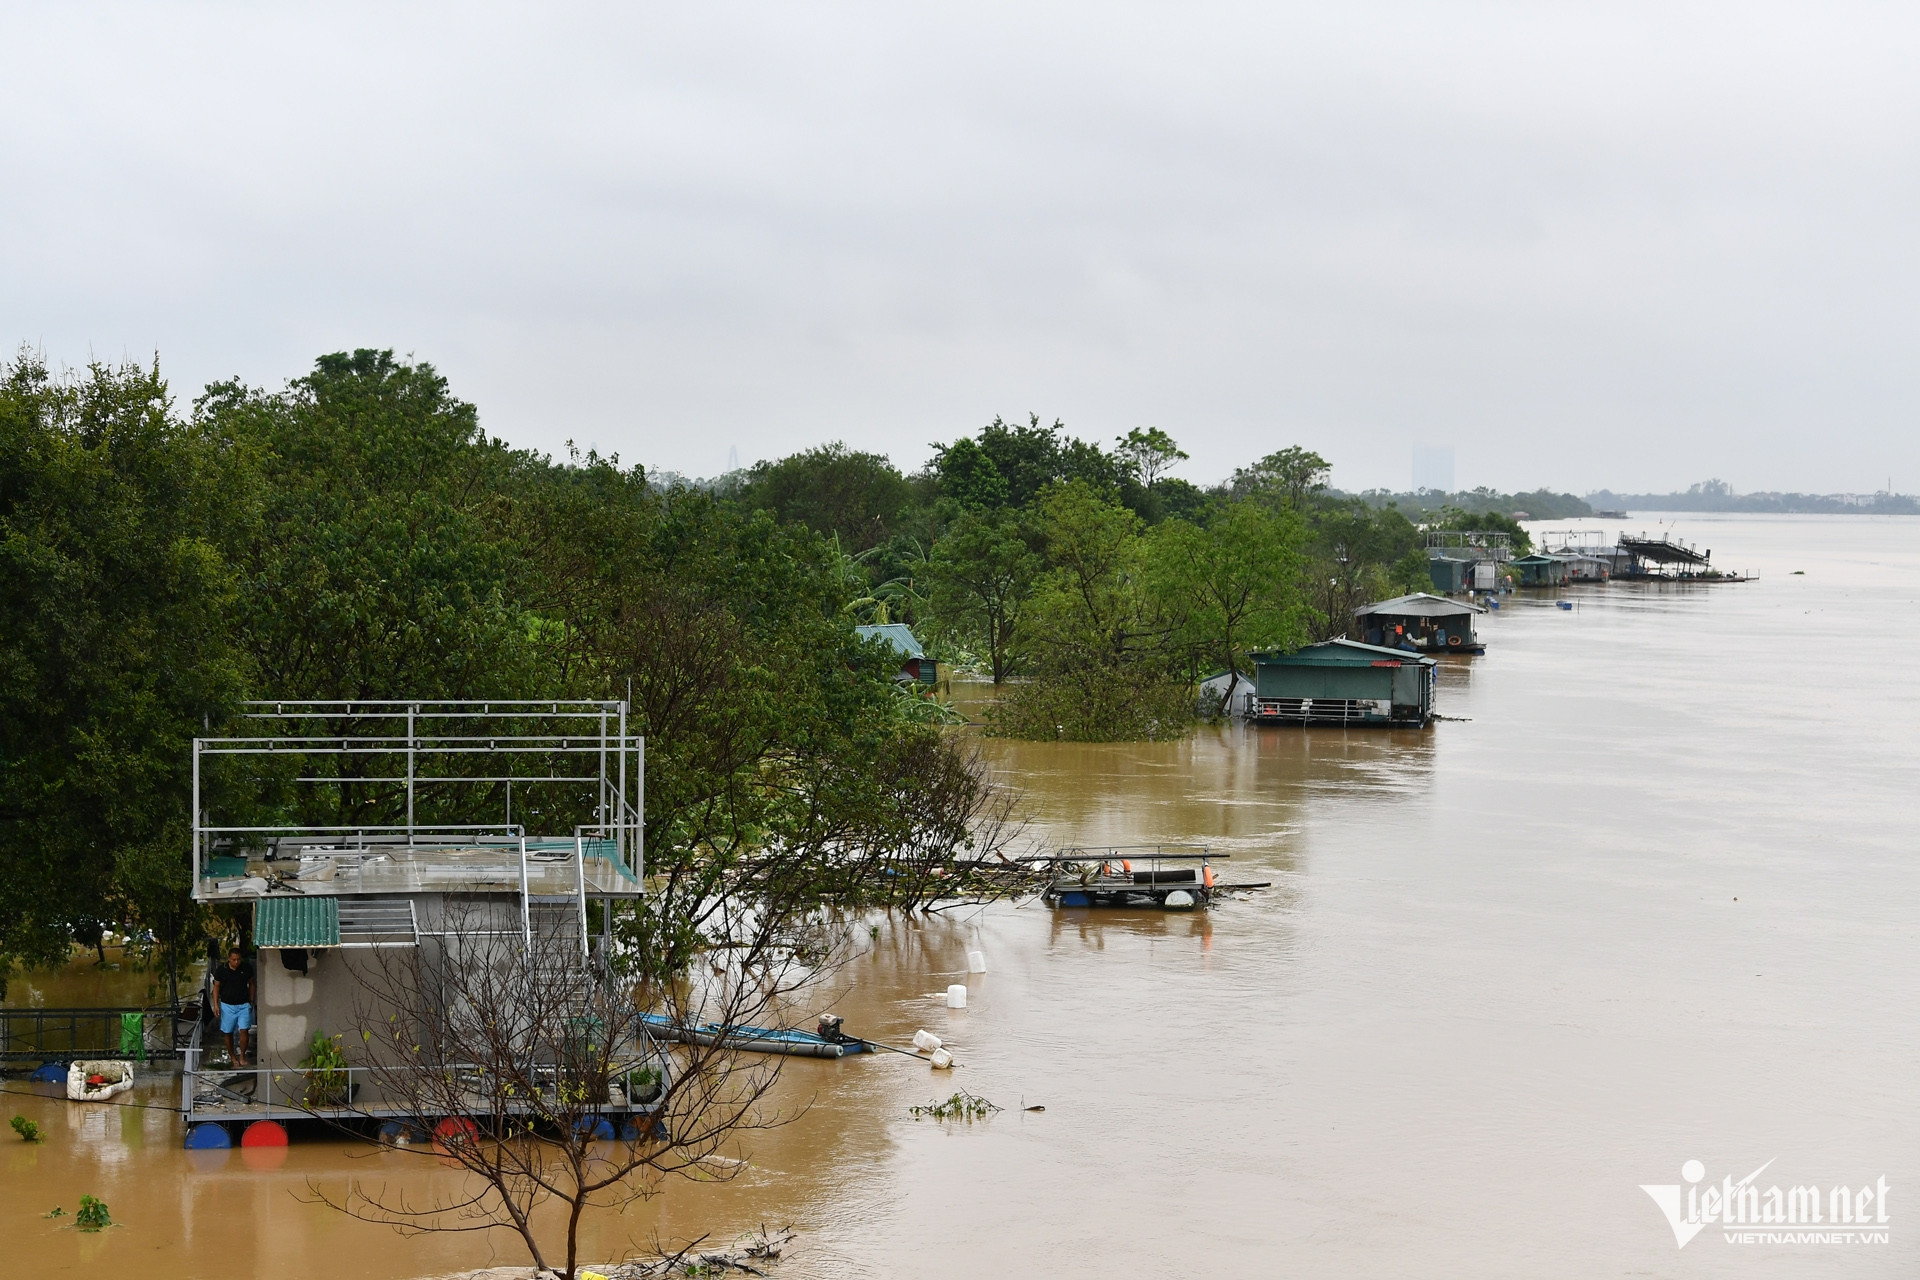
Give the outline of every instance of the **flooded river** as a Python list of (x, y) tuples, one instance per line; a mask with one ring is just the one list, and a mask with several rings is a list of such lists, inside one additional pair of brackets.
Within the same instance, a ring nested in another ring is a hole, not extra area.
[[(851, 1030), (902, 1043), (923, 1026), (958, 1043), (963, 1069), (949, 1078), (899, 1056), (790, 1064), (782, 1090), (804, 1118), (752, 1141), (750, 1171), (730, 1185), (687, 1185), (596, 1229), (592, 1255), (617, 1256), (636, 1242), (792, 1223), (802, 1237), (782, 1276), (1899, 1276), (1920, 1267), (1920, 858), (1912, 805), (1920, 777), (1920, 665), (1899, 640), (1920, 630), (1920, 520), (1684, 517), (1678, 531), (1760, 581), (1708, 587), (1606, 585), (1517, 600), (1483, 621), (1488, 653), (1442, 664), (1439, 725), (1424, 733), (1221, 727), (1174, 744), (987, 744), (996, 765), (1025, 790), (1038, 831), (1056, 843), (1200, 842), (1231, 856), (1225, 879), (1274, 883), (1196, 916), (1013, 907), (885, 930), (839, 1006)], [(416, 1157), (300, 1141), (279, 1168), (252, 1169), (242, 1153), (185, 1153), (171, 1113), (7, 1098), (51, 1129), (47, 1143), (0, 1145), (7, 1275), (391, 1280), (522, 1258), (509, 1238), (400, 1238), (308, 1202), (309, 1180), (450, 1179)], [(1740, 1244), (1711, 1228), (1682, 1248), (1642, 1184), (1678, 1184), (1686, 1161), (1703, 1163), (1706, 1187), (1771, 1163), (1755, 1185), (1889, 1183), (1889, 1244)], [(1008, 1108), (973, 1125), (912, 1120), (905, 1109), (961, 1085)], [(107, 1201), (122, 1227), (85, 1237), (40, 1216), (89, 1192)], [(925, 997), (960, 978), (969, 948), (987, 955), (964, 1012)]]

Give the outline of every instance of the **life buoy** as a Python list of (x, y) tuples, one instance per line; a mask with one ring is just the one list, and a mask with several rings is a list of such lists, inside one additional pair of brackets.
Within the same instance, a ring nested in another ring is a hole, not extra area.
[(1203, 882), (1206, 888), (1210, 889), (1214, 886), (1215, 880), (1214, 872), (1210, 865), (1203, 865), (1202, 870)]
[(1461, 637), (1456, 635), (1448, 637), (1448, 643), (1449, 647), (1456, 647), (1460, 646), (1462, 642)]

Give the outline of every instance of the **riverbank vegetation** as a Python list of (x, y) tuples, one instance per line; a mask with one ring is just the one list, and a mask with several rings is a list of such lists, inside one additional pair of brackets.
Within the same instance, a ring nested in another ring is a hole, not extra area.
[[(923, 905), (955, 853), (1012, 828), (978, 756), (894, 681), (898, 657), (855, 624), (905, 621), (949, 670), (972, 671), (996, 686), (987, 732), (1084, 740), (1177, 736), (1195, 720), (1195, 684), (1216, 672), (1247, 670), (1247, 654), (1343, 634), (1358, 603), (1427, 585), (1420, 524), (1395, 504), (1332, 490), (1326, 461), (1301, 448), (1280, 449), (1206, 488), (1177, 474), (1187, 455), (1165, 430), (1139, 427), (1103, 446), (1029, 414), (933, 445), (917, 466), (829, 443), (701, 483), (589, 452), (555, 459), (493, 438), (432, 366), (363, 350), (329, 355), (277, 391), (219, 382), (182, 405), (155, 366), (98, 364), (64, 375), (24, 352), (0, 376), (0, 964), (58, 962), (108, 929), (153, 936), (160, 952), (199, 949), (203, 922), (187, 895), (189, 739), (232, 726), (245, 698), (622, 698), (649, 742), (646, 809), (652, 892), (629, 941), (665, 977), (700, 952), (729, 892), (790, 893), (793, 913)], [(206, 803), (266, 819), (349, 825), (393, 820), (403, 801), (397, 786), (339, 787), (327, 813), (308, 812), (270, 786), (244, 797), (213, 778)], [(1428, 523), (1481, 518), (1443, 510)], [(515, 797), (534, 822), (541, 799)]]
[[(211, 924), (188, 897), (189, 740), (235, 727), (244, 698), (632, 698), (636, 731), (649, 738), (646, 814), (652, 892), (628, 931), (629, 950), (660, 976), (681, 972), (727, 916), (727, 896), (779, 895), (783, 921), (894, 904), (929, 880), (925, 866), (899, 875), (891, 850), (934, 864), (967, 847), (996, 805), (985, 769), (965, 741), (923, 722), (894, 688), (895, 656), (852, 630), (847, 546), (801, 520), (693, 488), (653, 486), (642, 469), (590, 453), (556, 460), (492, 439), (432, 367), (362, 350), (330, 356), (277, 392), (218, 383), (183, 408), (155, 368), (98, 365), (66, 377), (24, 354), (0, 378), (0, 968), (58, 963), (107, 928), (154, 935), (163, 949), (197, 953)], [(246, 819), (350, 826), (401, 820), (405, 797), (391, 784), (335, 788), (319, 813), (267, 786), (222, 792), (216, 778), (204, 802)], [(538, 823), (537, 799), (516, 797), (517, 812)]]

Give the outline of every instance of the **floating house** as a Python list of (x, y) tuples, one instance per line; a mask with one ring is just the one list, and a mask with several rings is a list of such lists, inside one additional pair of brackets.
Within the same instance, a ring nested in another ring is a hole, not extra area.
[(1568, 579), (1567, 562), (1561, 557), (1536, 553), (1516, 559), (1509, 565), (1515, 572), (1518, 585), (1522, 587), (1554, 587), (1564, 585)]
[(1436, 659), (1413, 653), (1336, 638), (1292, 652), (1255, 653), (1252, 657), (1255, 665), (1254, 686), (1236, 711), (1251, 722), (1293, 725), (1425, 727), (1433, 722)]
[(1437, 555), (1431, 555), (1429, 559), (1429, 575), (1435, 591), (1444, 594), (1464, 593), (1473, 590), (1475, 585), (1475, 570), (1482, 562)]
[(1499, 567), (1512, 559), (1510, 534), (1494, 531), (1473, 531), (1429, 530), (1426, 537), (1430, 579), (1436, 592), (1451, 594), (1497, 590)]
[(906, 624), (895, 623), (857, 626), (856, 633), (864, 640), (879, 640), (890, 646), (899, 656), (902, 664), (895, 678), (903, 683), (916, 683), (932, 689), (937, 683), (937, 664), (926, 656), (920, 643)]
[[(209, 1020), (197, 1022), (184, 1056), (182, 1098), (190, 1146), (226, 1146), (248, 1125), (309, 1119), (408, 1122), (406, 1100), (380, 1096), (380, 1072), (360, 1058), (360, 1035), (384, 960), (396, 948), (414, 948), (424, 966), (472, 965), (536, 952), (555, 967), (580, 1008), (608, 990), (614, 907), (641, 896), (644, 859), (640, 813), (644, 743), (628, 733), (625, 702), (355, 702), (248, 703), (245, 735), (194, 739), (191, 869), (194, 899), (250, 916), (254, 972), (253, 1061), (226, 1062)], [(672, 1066), (650, 1036), (615, 1047), (625, 1075), (601, 1109), (608, 1126), (626, 1130), (657, 1096)], [(264, 771), (292, 789), (291, 821), (264, 824), (245, 788)], [(316, 1037), (341, 1037), (347, 1064), (316, 1068), (307, 1060)], [(498, 821), (475, 821), (496, 804)]]
[(1601, 581), (1628, 575), (1632, 572), (1633, 558), (1599, 531), (1582, 529), (1562, 531), (1543, 531), (1536, 538), (1543, 554), (1559, 557), (1567, 560), (1569, 581)]
[(1472, 618), (1486, 611), (1482, 606), (1425, 593), (1417, 593), (1361, 607), (1355, 611), (1356, 625), (1363, 643), (1420, 652), (1484, 653), (1484, 645), (1475, 632)]
[(1574, 552), (1549, 552), (1565, 564), (1567, 582), (1605, 582), (1612, 576), (1612, 566), (1609, 560), (1600, 556)]

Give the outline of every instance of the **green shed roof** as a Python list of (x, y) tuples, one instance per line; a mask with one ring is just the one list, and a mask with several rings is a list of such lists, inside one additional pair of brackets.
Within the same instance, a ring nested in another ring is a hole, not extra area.
[(1437, 660), (1411, 651), (1371, 645), (1336, 637), (1292, 652), (1263, 652), (1250, 655), (1257, 664), (1300, 666), (1352, 666), (1369, 667), (1379, 665), (1437, 665)]
[(340, 946), (340, 933), (338, 901), (335, 897), (276, 897), (265, 897), (256, 902), (253, 936), (254, 947), (326, 948)]
[(1487, 611), (1481, 606), (1464, 601), (1454, 600), (1424, 592), (1411, 594), (1380, 602), (1369, 604), (1354, 610), (1355, 615), (1447, 617), (1483, 613)]
[(924, 658), (924, 650), (910, 628), (905, 624), (895, 623), (857, 626), (854, 631), (862, 639), (879, 639), (888, 644), (905, 659)]

